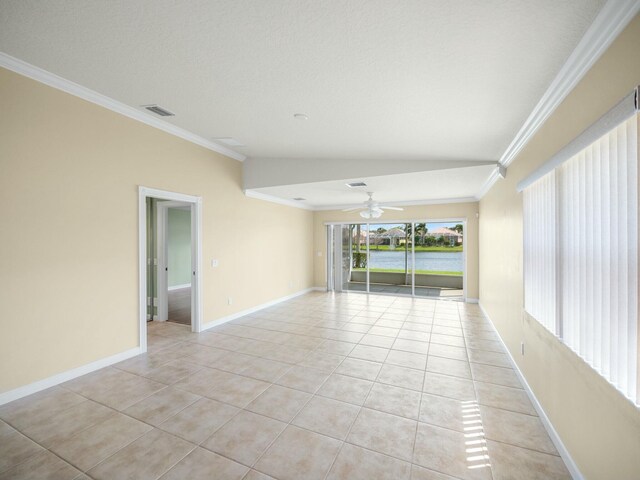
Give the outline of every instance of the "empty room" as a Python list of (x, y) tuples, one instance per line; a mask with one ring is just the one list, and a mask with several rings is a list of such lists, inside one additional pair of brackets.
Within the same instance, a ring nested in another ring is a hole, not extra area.
[(391, 480), (640, 480), (639, 194), (640, 0), (459, 0), (209, 0), (0, 0), (0, 479)]

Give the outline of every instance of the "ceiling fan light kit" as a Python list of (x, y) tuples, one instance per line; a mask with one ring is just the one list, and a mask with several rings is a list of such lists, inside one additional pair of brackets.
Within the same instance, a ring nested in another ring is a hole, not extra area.
[[(364, 208), (358, 213), (362, 218), (369, 219), (374, 219), (379, 218), (383, 214), (385, 209), (402, 211), (404, 209), (397, 207), (393, 207), (382, 205), (372, 199), (373, 192), (367, 192), (369, 199), (364, 202)], [(357, 210), (360, 208), (358, 207), (352, 208), (344, 209), (345, 212)]]
[(364, 210), (359, 212), (360, 216), (366, 219), (374, 218), (378, 218), (382, 215), (383, 211), (382, 209), (376, 208), (371, 208), (373, 209)]

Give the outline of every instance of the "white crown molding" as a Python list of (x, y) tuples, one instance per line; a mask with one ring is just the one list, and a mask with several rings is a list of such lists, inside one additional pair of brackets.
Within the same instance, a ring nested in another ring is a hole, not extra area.
[(155, 117), (145, 112), (108, 97), (47, 71), (11, 56), (0, 51), (0, 66), (17, 73), (100, 106), (160, 130), (239, 161), (244, 161), (246, 156), (186, 130)]
[(484, 196), (492, 187), (500, 177), (499, 173), (499, 169), (497, 166), (491, 173), (480, 189), (478, 193), (475, 197), (475, 201), (480, 201)]
[[(595, 19), (556, 76), (517, 134), (500, 159), (502, 165), (507, 166), (512, 162), (528, 142), (587, 72), (640, 10), (640, 0), (609, 0), (602, 8)], [(479, 192), (480, 199), (489, 190)]]
[(285, 199), (255, 191), (256, 190), (245, 190), (244, 192), (246, 196), (252, 198), (279, 204), (301, 209), (308, 210), (312, 211), (314, 208), (310, 206), (297, 201)]

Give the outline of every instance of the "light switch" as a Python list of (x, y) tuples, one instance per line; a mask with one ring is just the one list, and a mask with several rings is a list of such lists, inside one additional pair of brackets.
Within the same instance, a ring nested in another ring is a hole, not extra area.
[(219, 260), (217, 259), (212, 259), (211, 262), (211, 267), (213, 267), (214, 268), (219, 266)]
[(317, 256), (320, 257), (322, 256), (322, 251), (317, 251)]

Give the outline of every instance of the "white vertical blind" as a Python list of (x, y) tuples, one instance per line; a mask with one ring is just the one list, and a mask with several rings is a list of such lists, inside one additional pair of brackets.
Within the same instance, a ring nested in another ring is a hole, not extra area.
[(558, 334), (556, 326), (556, 237), (556, 195), (555, 172), (551, 172), (535, 182), (524, 190), (524, 258), (525, 308), (528, 313), (535, 318), (554, 334)]
[(638, 388), (638, 158), (638, 118), (636, 114), (524, 189), (525, 309), (630, 399), (640, 406), (640, 393)]

